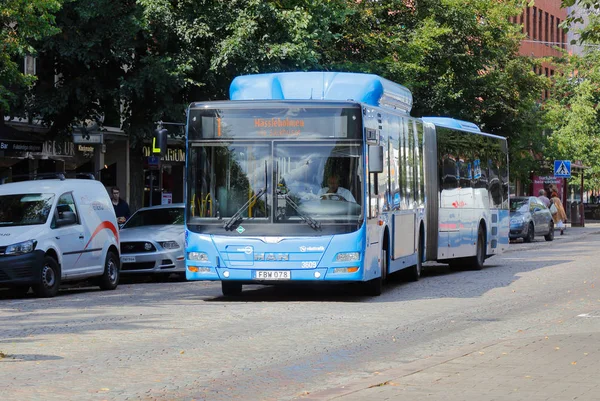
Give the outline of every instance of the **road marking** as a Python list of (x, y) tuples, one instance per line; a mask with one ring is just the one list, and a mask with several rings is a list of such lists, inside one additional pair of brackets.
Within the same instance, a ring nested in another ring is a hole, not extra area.
[[(591, 318), (600, 318), (600, 314), (595, 314), (586, 313), (578, 315), (578, 317)], [(596, 313), (598, 313), (597, 311)]]

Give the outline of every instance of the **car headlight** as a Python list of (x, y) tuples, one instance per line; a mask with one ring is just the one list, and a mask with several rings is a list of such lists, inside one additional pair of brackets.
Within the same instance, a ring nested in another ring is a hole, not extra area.
[(34, 251), (38, 241), (32, 240), (27, 241), (11, 245), (7, 247), (4, 253), (6, 255), (20, 255), (32, 252)]
[(188, 259), (192, 261), (198, 261), (207, 262), (208, 260), (208, 256), (206, 253), (202, 252), (188, 252)]
[(336, 261), (339, 262), (349, 262), (358, 261), (360, 258), (360, 253), (358, 252), (349, 252), (345, 253), (338, 253), (336, 256)]
[(159, 242), (162, 247), (167, 250), (171, 250), (180, 248), (179, 244), (175, 241), (166, 241), (162, 242)]
[(520, 224), (524, 223), (524, 218), (522, 217), (515, 217), (510, 220), (510, 224)]

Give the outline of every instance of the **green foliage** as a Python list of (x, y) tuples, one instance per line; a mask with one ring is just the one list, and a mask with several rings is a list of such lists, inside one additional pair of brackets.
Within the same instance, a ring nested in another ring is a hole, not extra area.
[(598, 105), (600, 101), (600, 52), (596, 51), (582, 57), (574, 56), (566, 58), (563, 63), (563, 70), (556, 78), (552, 98), (544, 105), (547, 110), (546, 118), (547, 130), (553, 134), (549, 137), (549, 144), (547, 154), (550, 159), (562, 159), (579, 160), (591, 169), (586, 171), (588, 188), (598, 188), (600, 184), (600, 114), (598, 110)]
[(562, 0), (562, 7), (564, 8), (571, 7), (576, 5), (581, 12), (580, 14), (576, 12), (569, 14), (562, 24), (565, 31), (574, 30), (579, 36), (578, 40), (573, 42), (592, 44), (600, 44), (600, 1), (596, 0)]
[(519, 15), (522, 11), (523, 3), (519, 1), (491, 2), (487, 0), (425, 0), (417, 2), (408, 2), (400, 0), (348, 2), (351, 13), (347, 14), (345, 23), (339, 26), (339, 39), (332, 50), (322, 48), (330, 69), (376, 73), (410, 88), (414, 98), (413, 114), (418, 116), (427, 115), (449, 116), (475, 122), (486, 131), (509, 138), (511, 162), (511, 175), (524, 179), (535, 164), (535, 156), (541, 152), (544, 141), (541, 132), (542, 112), (537, 105), (543, 90), (548, 87), (548, 81), (534, 73), (533, 67), (541, 62), (517, 55), (522, 36), (520, 28), (509, 22), (509, 17)]
[(34, 81), (34, 77), (20, 73), (19, 65), (26, 55), (35, 55), (35, 49), (32, 45), (32, 41), (41, 39), (58, 31), (54, 23), (54, 14), (60, 7), (62, 2), (58, 0), (4, 0), (0, 5), (0, 113), (9, 111), (14, 103), (18, 92), (23, 88), (30, 86)]

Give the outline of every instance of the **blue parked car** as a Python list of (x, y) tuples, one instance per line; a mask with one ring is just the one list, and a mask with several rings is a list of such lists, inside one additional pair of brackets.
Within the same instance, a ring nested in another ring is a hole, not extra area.
[(554, 224), (550, 210), (536, 197), (531, 196), (527, 197), (516, 197), (510, 198), (510, 229), (509, 238), (512, 240), (519, 238), (523, 238), (525, 242), (532, 242), (535, 236), (543, 235), (546, 241), (552, 241), (554, 238)]

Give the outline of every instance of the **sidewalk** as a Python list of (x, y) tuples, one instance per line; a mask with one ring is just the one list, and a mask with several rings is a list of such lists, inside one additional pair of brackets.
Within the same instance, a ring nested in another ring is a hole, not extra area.
[[(589, 333), (507, 339), (488, 344), (479, 344), (405, 364), (400, 367), (377, 373), (371, 377), (359, 380), (345, 386), (307, 394), (297, 399), (304, 401), (382, 401), (386, 400), (411, 401), (517, 401), (562, 401), (567, 400), (600, 401), (600, 310), (593, 315), (581, 317), (589, 327)], [(600, 221), (586, 222), (585, 227), (567, 227), (563, 236), (556, 235), (555, 240), (574, 241), (585, 236), (600, 233)], [(518, 246), (508, 251), (519, 251)], [(535, 242), (527, 247), (536, 247)]]
[(534, 401), (541, 400), (561, 401), (568, 400), (595, 401), (600, 400), (600, 333), (589, 333), (509, 340), (483, 346), (464, 354), (459, 350), (453, 355), (437, 356), (407, 364), (401, 368), (388, 371), (369, 379), (357, 382), (351, 385), (306, 395), (300, 399), (306, 401), (338, 400), (344, 401), (386, 400), (465, 401), (520, 400)]

